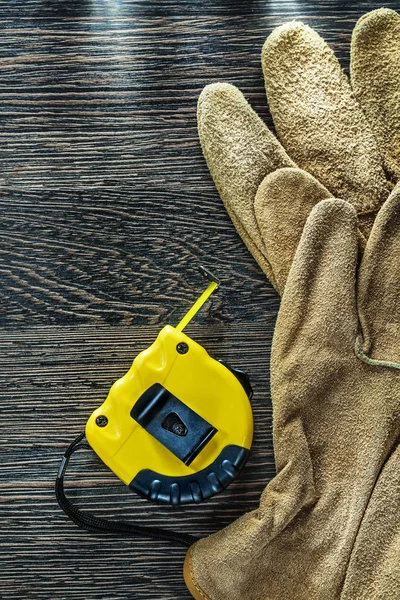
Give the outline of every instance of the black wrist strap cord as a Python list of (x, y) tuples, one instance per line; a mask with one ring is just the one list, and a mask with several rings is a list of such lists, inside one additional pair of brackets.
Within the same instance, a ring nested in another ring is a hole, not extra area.
[(64, 512), (69, 517), (79, 526), (93, 532), (110, 533), (122, 535), (139, 535), (156, 539), (175, 542), (188, 547), (196, 542), (197, 538), (187, 534), (179, 533), (159, 528), (138, 525), (123, 521), (114, 521), (99, 517), (86, 512), (79, 509), (66, 497), (64, 489), (64, 478), (70, 458), (74, 452), (89, 445), (84, 440), (85, 434), (81, 433), (71, 444), (66, 451), (63, 457), (56, 480), (55, 489), (56, 497), (59, 505)]

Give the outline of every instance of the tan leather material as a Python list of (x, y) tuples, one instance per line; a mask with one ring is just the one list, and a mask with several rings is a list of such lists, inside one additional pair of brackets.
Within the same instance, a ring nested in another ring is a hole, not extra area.
[(254, 111), (238, 89), (228, 84), (218, 83), (207, 86), (201, 94), (198, 103), (198, 129), (204, 155), (226, 209), (243, 240), (273, 284), (275, 284), (275, 278), (269, 263), (254, 212), (254, 200), (259, 186), (267, 174), (283, 167), (295, 167), (293, 163), (277, 140)]
[(358, 103), (353, 96), (350, 84), (335, 55), (318, 33), (303, 23), (291, 22), (275, 29), (267, 39), (262, 50), (262, 63), (269, 106), (279, 138), (288, 153), (298, 166), (316, 177), (330, 192), (331, 196), (345, 198), (359, 210), (371, 209), (381, 204), (387, 196), (386, 180), (376, 141), (368, 122)]
[(355, 96), (362, 108), (370, 124), (383, 157), (384, 167), (391, 181), (396, 184), (400, 177), (400, 120), (399, 116), (400, 106), (399, 90), (400, 74), (400, 17), (395, 11), (387, 9), (377, 9), (360, 18), (353, 32), (351, 51), (351, 65), (352, 83)]
[(290, 269), (305, 222), (314, 205), (323, 199), (331, 197), (329, 191), (310, 175), (298, 168), (282, 168), (274, 171), (264, 178), (257, 191), (254, 202), (254, 211), (261, 236), (264, 242), (265, 254), (269, 260), (269, 267), (273, 275), (275, 288), (282, 292)]
[(342, 593), (341, 600), (395, 600), (399, 597), (400, 565), (400, 469), (400, 445), (397, 446), (384, 464), (378, 478), (354, 544), (349, 563)]
[(397, 333), (400, 327), (400, 270), (391, 265), (400, 265), (400, 204), (398, 200), (400, 193), (400, 184), (398, 184), (391, 196), (381, 209), (379, 216), (379, 227), (374, 225), (366, 250), (366, 255), (360, 269), (358, 281), (358, 307), (362, 329), (364, 352), (373, 360), (382, 360), (396, 363), (400, 363), (400, 346), (397, 342)]
[[(394, 192), (378, 214), (360, 266), (356, 211), (348, 202), (332, 199), (323, 200), (313, 208), (304, 228), (285, 287), (274, 335), (271, 362), (271, 382), (274, 416), (274, 444), (277, 474), (263, 492), (258, 510), (246, 514), (228, 527), (193, 546), (189, 556), (191, 583), (209, 600), (327, 600), (374, 599), (397, 600), (400, 596), (399, 495), (400, 383), (400, 369), (367, 363), (355, 354), (356, 341), (360, 334), (359, 305), (366, 307), (363, 327), (369, 326), (371, 346), (375, 343), (374, 313), (367, 310), (385, 279), (400, 282), (400, 263), (397, 253), (393, 251), (400, 226), (400, 193)], [(382, 318), (397, 324), (385, 348), (387, 361), (397, 359), (400, 342), (399, 305), (395, 315), (386, 313), (394, 308), (390, 303), (378, 306)]]
[(183, 571), (184, 579), (188, 589), (195, 600), (210, 600), (209, 596), (204, 593), (195, 581), (193, 574), (193, 568), (192, 557), (193, 547), (191, 547), (187, 553), (184, 563)]
[[(369, 235), (377, 212), (397, 181), (400, 162), (400, 105), (398, 91), (400, 84), (400, 49), (399, 16), (394, 12), (381, 9), (363, 17), (355, 28), (352, 45), (352, 70), (355, 92), (332, 51), (316, 31), (300, 22), (293, 21), (275, 29), (267, 39), (262, 50), (262, 63), (269, 106), (280, 142), (272, 133), (253, 110), (239, 90), (227, 83), (215, 83), (205, 87), (199, 98), (198, 109), (198, 131), (204, 155), (218, 191), (233, 222), (246, 245), (279, 293), (283, 292), (286, 277), (305, 222), (313, 205), (323, 197), (340, 197), (351, 203), (357, 210), (362, 247)], [(317, 180), (323, 192), (314, 196), (317, 184), (301, 186), (293, 197), (292, 181), (279, 180), (280, 198), (269, 192), (277, 188), (265, 186), (265, 181), (277, 170), (287, 168), (305, 172), (304, 179)], [(280, 231), (275, 231), (272, 224), (280, 223)], [(288, 232), (279, 243), (282, 230)]]
[(204, 600), (400, 600), (400, 226), (399, 142), (400, 124), (400, 17), (393, 11), (379, 9), (361, 18), (353, 33), (351, 63), (353, 92), (333, 53), (315, 31), (300, 23), (292, 22), (274, 31), (264, 45), (262, 58), (267, 92), (281, 147), (237, 89), (224, 83), (206, 87), (199, 100), (199, 132), (204, 154), (220, 195), (241, 236), (282, 297), (272, 348), (271, 369), (274, 445), (277, 474), (263, 492), (258, 509), (246, 514), (223, 530), (193, 545), (185, 560), (185, 579), (194, 598)]

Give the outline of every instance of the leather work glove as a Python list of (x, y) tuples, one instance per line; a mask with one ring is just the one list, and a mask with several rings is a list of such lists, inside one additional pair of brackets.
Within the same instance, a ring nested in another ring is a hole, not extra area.
[(345, 201), (334, 199), (323, 200), (313, 208), (304, 228), (284, 290), (272, 345), (271, 382), (274, 415), (273, 430), (277, 474), (263, 492), (258, 510), (246, 514), (220, 532), (197, 542), (189, 549), (184, 566), (185, 581), (193, 597), (199, 600), (398, 600), (400, 596), (400, 238), (400, 189), (398, 185), (378, 214), (358, 269), (358, 226), (356, 209)]
[[(196, 543), (189, 551), (184, 566), (185, 581), (194, 598), (204, 600), (397, 600), (400, 596), (400, 499), (399, 400), (396, 396), (400, 364), (400, 289), (399, 190), (395, 190), (377, 217), (360, 266), (357, 270), (357, 238), (361, 229), (364, 246), (379, 206), (399, 176), (399, 145), (400, 19), (395, 12), (382, 9), (362, 17), (354, 30), (352, 45), (352, 92), (333, 54), (314, 31), (296, 22), (273, 31), (263, 49), (263, 64), (269, 102), (279, 137), (297, 164), (317, 177), (324, 185), (296, 166), (235, 87), (221, 84), (206, 87), (199, 100), (199, 130), (204, 154), (221, 196), (242, 238), (278, 291), (284, 292), (272, 348), (271, 379), (274, 414), (274, 443), (277, 475), (263, 492), (259, 509), (247, 514), (222, 531)], [(352, 205), (340, 200), (322, 200), (335, 194), (347, 198)], [(286, 281), (295, 253), (296, 257), (285, 289)], [(298, 241), (311, 210), (299, 247)], [(374, 126), (374, 136), (368, 128), (368, 123)]]
[(281, 294), (306, 219), (312, 207), (323, 198), (336, 197), (345, 199), (357, 209), (362, 246), (367, 238), (377, 211), (400, 178), (400, 16), (392, 10), (380, 9), (366, 15), (359, 20), (353, 32), (351, 52), (351, 86), (333, 53), (321, 37), (309, 27), (293, 21), (274, 30), (265, 42), (262, 53), (262, 63), (269, 106), (281, 144), (252, 109), (238, 89), (229, 84), (219, 83), (206, 86), (200, 96), (198, 106), (198, 129), (203, 152), (219, 193), (231, 218), (243, 240), (276, 289)]

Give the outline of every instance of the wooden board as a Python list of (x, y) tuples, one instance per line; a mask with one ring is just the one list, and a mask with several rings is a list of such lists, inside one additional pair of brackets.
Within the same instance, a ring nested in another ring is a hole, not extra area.
[[(240, 87), (266, 122), (272, 126), (265, 99), (260, 62), (261, 45), (273, 28), (296, 17), (317, 28), (337, 52), (344, 68), (348, 71), (351, 30), (360, 15), (380, 5), (373, 2), (293, 1), (168, 0), (39, 2), (0, 2), (0, 185), (1, 442), (0, 447), (0, 597), (9, 600), (156, 600), (189, 599), (181, 574), (185, 549), (152, 540), (94, 536), (77, 528), (58, 508), (54, 494), (54, 480), (63, 450), (84, 425), (91, 411), (104, 399), (111, 384), (126, 371), (135, 355), (150, 344), (165, 323), (176, 323), (203, 289), (196, 265), (203, 263), (221, 279), (221, 290), (187, 331), (215, 356), (249, 372), (255, 391), (253, 402), (256, 424), (253, 452), (239, 480), (224, 493), (198, 507), (174, 509), (152, 505), (132, 494), (89, 452), (77, 455), (67, 485), (77, 503), (105, 516), (136, 520), (202, 536), (215, 531), (257, 505), (260, 493), (274, 472), (272, 445), (272, 415), (268, 375), (271, 341), (279, 299), (236, 233), (220, 201), (201, 154), (196, 129), (196, 100), (204, 84), (224, 79)], [(393, 0), (385, 6), (399, 8)]]

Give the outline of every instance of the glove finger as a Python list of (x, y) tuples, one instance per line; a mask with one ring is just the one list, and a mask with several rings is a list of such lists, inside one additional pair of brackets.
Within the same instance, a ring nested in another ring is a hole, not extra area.
[(387, 197), (387, 183), (376, 142), (363, 112), (353, 97), (350, 85), (334, 54), (321, 37), (309, 27), (299, 22), (292, 22), (275, 29), (265, 42), (262, 53), (262, 63), (269, 106), (279, 138), (288, 153), (298, 166), (312, 174), (329, 190), (332, 196), (345, 198), (360, 211), (369, 211), (378, 207)]
[(305, 361), (307, 353), (314, 354), (318, 349), (323, 353), (328, 346), (332, 362), (338, 355), (342, 361), (343, 353), (350, 352), (354, 357), (354, 343), (357, 333), (358, 321), (355, 298), (355, 277), (358, 254), (358, 233), (356, 212), (349, 203), (336, 199), (328, 199), (322, 201), (313, 208), (304, 228), (286, 284), (277, 321), (274, 337), (271, 372), (278, 375), (274, 378), (287, 376), (284, 367), (287, 355), (293, 357), (298, 353), (299, 361)]
[(266, 256), (265, 247), (261, 250), (258, 248), (262, 247), (262, 240), (258, 231), (258, 235), (260, 238), (258, 246), (255, 244), (253, 237), (250, 236), (242, 225), (240, 220), (232, 210), (225, 205), (228, 213), (236, 229), (246, 246), (261, 268), (277, 291), (280, 294), (273, 270)]
[(258, 188), (254, 204), (254, 208), (257, 221), (263, 240), (268, 261), (274, 276), (275, 287), (279, 293), (283, 293), (288, 274), (306, 221), (312, 209), (318, 202), (331, 196), (327, 189), (309, 174), (299, 169), (286, 168), (277, 170), (266, 177)]
[(358, 302), (363, 338), (363, 346), (359, 356), (365, 360), (367, 354), (369, 359), (400, 363), (400, 221), (400, 184), (398, 184), (378, 214), (369, 238), (359, 272), (358, 291)]
[(377, 140), (387, 174), (393, 183), (400, 179), (400, 104), (399, 100), (400, 78), (400, 17), (395, 11), (387, 9), (378, 9), (367, 14), (360, 18), (353, 32), (351, 48), (351, 75), (354, 92), (369, 122)]
[(275, 137), (253, 110), (238, 89), (229, 84), (217, 83), (206, 86), (199, 97), (198, 108), (198, 129), (204, 156), (219, 193), (231, 218), (248, 247), (269, 278), (274, 279), (265, 254), (265, 249), (255, 216), (253, 203), (258, 187), (265, 176), (279, 168), (295, 166)]

